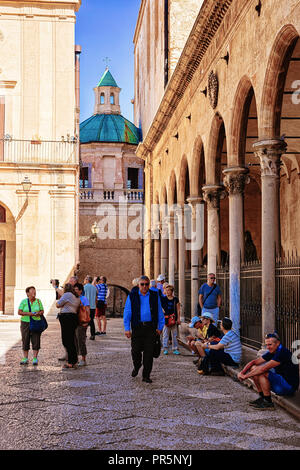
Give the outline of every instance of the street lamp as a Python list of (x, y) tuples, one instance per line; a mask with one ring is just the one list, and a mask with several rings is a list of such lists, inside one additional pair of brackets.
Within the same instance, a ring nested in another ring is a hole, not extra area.
[(31, 188), (32, 184), (29, 178), (27, 177), (29, 176), (25, 176), (24, 179), (21, 184), (22, 184), (23, 190), (26, 194), (27, 196)]
[(92, 242), (94, 242), (95, 243), (97, 239), (97, 236), (100, 230), (96, 221), (95, 221), (91, 228), (92, 234), (91, 238)]

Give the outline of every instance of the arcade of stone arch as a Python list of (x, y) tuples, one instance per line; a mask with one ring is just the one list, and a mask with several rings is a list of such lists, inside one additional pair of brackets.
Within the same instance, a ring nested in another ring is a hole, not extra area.
[[(145, 198), (147, 207), (153, 204), (170, 207), (166, 214), (161, 212), (157, 220), (147, 218), (148, 228), (144, 251), (146, 272), (152, 276), (162, 272), (176, 285), (186, 318), (194, 314), (198, 298), (199, 281), (205, 280), (207, 272), (217, 272), (218, 283), (223, 287), (223, 314), (231, 315), (245, 342), (253, 347), (259, 347), (264, 334), (277, 328), (288, 346), (298, 337), (300, 328), (299, 296), (300, 250), (299, 224), (300, 206), (299, 194), (300, 182), (300, 101), (299, 97), (300, 63), (300, 2), (278, 2), (275, 11), (270, 2), (265, 2), (259, 14), (255, 8), (257, 2), (223, 1), (213, 8), (214, 1), (205, 1), (202, 7), (174, 71), (159, 101), (158, 110), (149, 123), (143, 118), (147, 104), (136, 98), (136, 120), (141, 120), (144, 138), (136, 153), (145, 160)], [(205, 240), (202, 250), (186, 250), (186, 239), (175, 240), (174, 228), (176, 216), (170, 208), (176, 203), (180, 205), (202, 203), (204, 207)], [(135, 38), (135, 52), (137, 57), (146, 22), (141, 12)], [(146, 69), (140, 54), (136, 64), (136, 75)], [(148, 22), (155, 21), (149, 2), (144, 2), (144, 9), (148, 8)], [(155, 45), (150, 35), (146, 46), (151, 52)], [(151, 78), (151, 70), (143, 79), (146, 88)], [(150, 93), (148, 100), (158, 98)]]

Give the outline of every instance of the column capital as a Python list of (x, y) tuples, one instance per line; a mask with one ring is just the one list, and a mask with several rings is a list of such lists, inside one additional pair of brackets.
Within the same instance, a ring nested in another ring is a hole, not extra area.
[(283, 139), (266, 139), (254, 143), (253, 146), (255, 155), (259, 158), (260, 162), (261, 170), (261, 176), (267, 176), (278, 177), (280, 169), (280, 158), (282, 154), (286, 152), (287, 144)]
[(220, 199), (224, 199), (226, 196), (226, 192), (224, 186), (218, 185), (206, 185), (202, 187), (203, 195), (203, 200), (207, 203), (208, 209), (219, 209), (220, 201)]
[(204, 203), (203, 195), (200, 195), (196, 196), (191, 196), (186, 199), (186, 200), (191, 207), (192, 211), (192, 217), (195, 218), (196, 216), (196, 208), (197, 204), (201, 204)]
[(229, 195), (243, 194), (245, 187), (250, 181), (249, 173), (249, 169), (245, 167), (229, 167), (223, 170), (224, 178), (224, 185), (228, 191)]

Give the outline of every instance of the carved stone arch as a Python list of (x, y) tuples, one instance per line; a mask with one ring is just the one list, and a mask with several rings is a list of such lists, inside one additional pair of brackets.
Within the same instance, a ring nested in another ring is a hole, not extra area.
[(178, 202), (182, 203), (185, 201), (186, 193), (186, 186), (190, 187), (190, 174), (188, 162), (186, 155), (183, 155), (180, 165), (180, 169), (178, 177)]
[(177, 185), (175, 172), (176, 171), (172, 170), (169, 180), (167, 188), (167, 196), (168, 204), (169, 206), (176, 203), (177, 201)]
[(203, 141), (199, 135), (194, 142), (192, 158), (190, 178), (190, 190), (191, 196), (199, 196), (199, 190), (205, 183), (205, 167), (204, 148)]
[(280, 31), (276, 38), (270, 54), (267, 66), (262, 95), (262, 99), (260, 111), (259, 127), (260, 139), (270, 139), (276, 137), (280, 137), (280, 120), (283, 92), (289, 61), (299, 36), (298, 32), (293, 25), (285, 25)]
[(214, 116), (211, 126), (210, 131), (207, 149), (205, 157), (206, 179), (206, 184), (212, 185), (219, 184), (222, 176), (219, 166), (219, 161), (222, 150), (223, 142), (226, 135), (225, 124), (223, 119), (221, 115), (217, 112)]
[(235, 95), (232, 109), (233, 109), (228, 142), (227, 141), (228, 149), (228, 166), (244, 166), (245, 162), (244, 160), (247, 128), (250, 105), (254, 98), (256, 105), (255, 92), (252, 83), (248, 76), (244, 75), (238, 85)]

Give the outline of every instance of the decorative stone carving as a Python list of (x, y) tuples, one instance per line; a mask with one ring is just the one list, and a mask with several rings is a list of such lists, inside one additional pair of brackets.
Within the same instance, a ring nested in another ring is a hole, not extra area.
[(245, 168), (228, 168), (223, 171), (225, 176), (224, 179), (224, 185), (230, 194), (243, 194), (246, 184), (249, 184), (250, 180), (249, 174), (249, 169)]
[(261, 172), (261, 176), (268, 176), (279, 177), (280, 167), (280, 158), (282, 154), (286, 152), (287, 145), (285, 141), (281, 139), (272, 139), (274, 140), (269, 140), (258, 142), (253, 145), (255, 154), (260, 160)]
[(220, 199), (224, 199), (226, 196), (226, 192), (222, 186), (214, 185), (210, 185), (212, 186), (205, 186), (202, 188), (203, 192), (203, 199), (207, 204), (209, 210), (212, 209), (219, 209), (220, 205)]
[(208, 97), (211, 105), (214, 110), (217, 107), (218, 99), (219, 84), (217, 75), (212, 71), (211, 71), (208, 78)]

